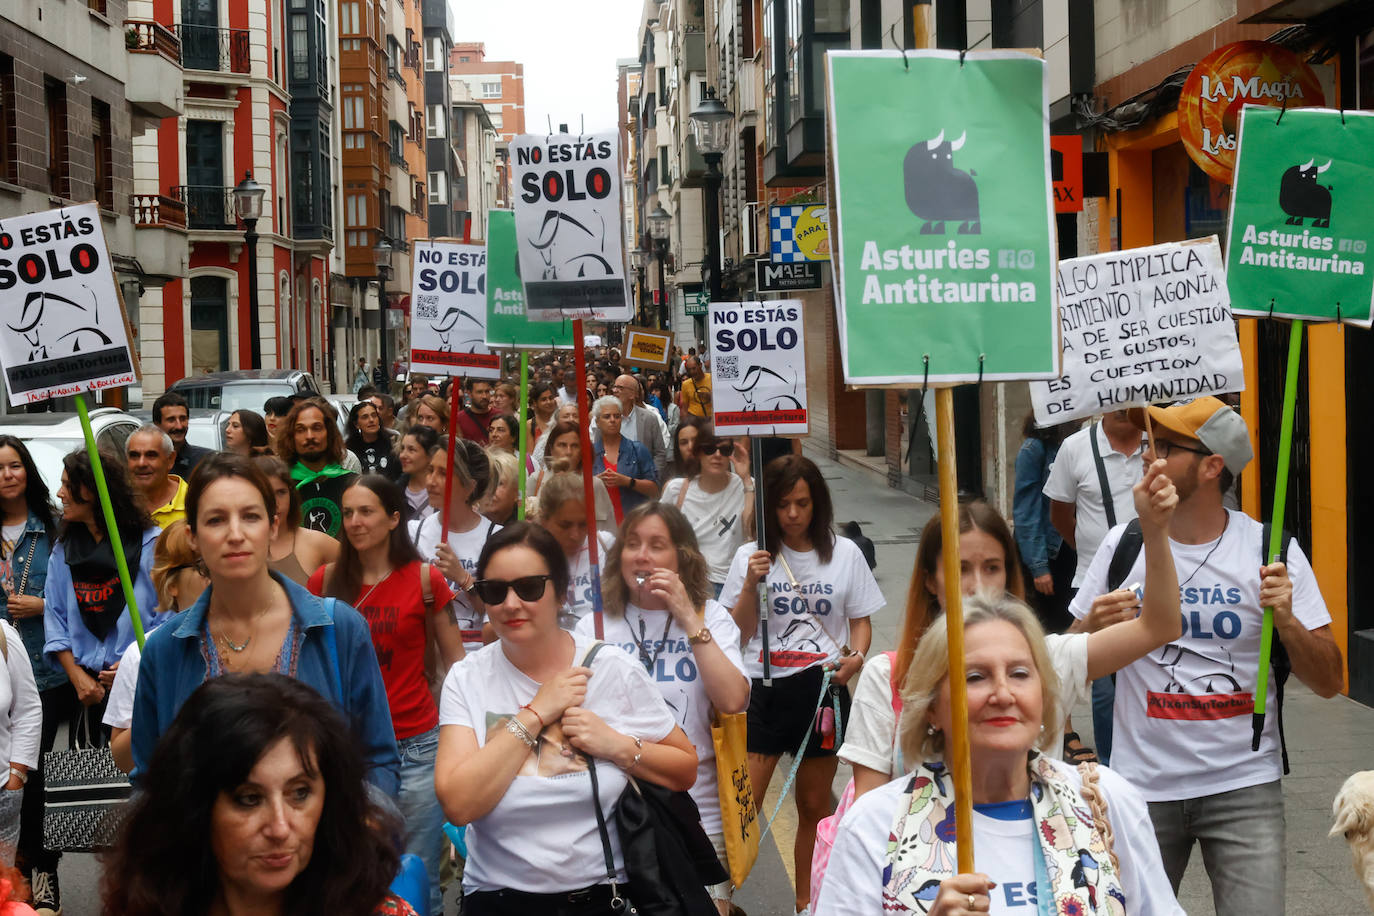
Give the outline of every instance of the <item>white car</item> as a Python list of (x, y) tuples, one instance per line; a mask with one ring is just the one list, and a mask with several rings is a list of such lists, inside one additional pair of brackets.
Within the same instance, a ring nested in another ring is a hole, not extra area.
[[(79, 417), (75, 412), (54, 413), (13, 414), (0, 417), (0, 435), (11, 435), (23, 441), (32, 455), (36, 465), (55, 503), (63, 470), (62, 460), (69, 452), (86, 447)], [(143, 423), (139, 419), (114, 407), (99, 407), (89, 411), (92, 428), (98, 447), (123, 458), (127, 439)]]

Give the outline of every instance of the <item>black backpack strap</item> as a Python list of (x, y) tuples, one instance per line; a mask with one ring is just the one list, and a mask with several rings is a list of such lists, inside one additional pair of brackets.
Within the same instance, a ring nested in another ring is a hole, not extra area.
[[(1276, 628), (1272, 634), (1270, 666), (1272, 670), (1276, 696), (1277, 719), (1284, 776), (1290, 773), (1289, 757), (1287, 752), (1283, 713), (1284, 703), (1284, 688), (1292, 669), (1291, 660)], [(1263, 565), (1270, 565), (1269, 546), (1272, 534), (1272, 522), (1265, 522), (1263, 526), (1261, 550)], [(1287, 564), (1289, 546), (1292, 540), (1291, 534), (1286, 529), (1281, 532), (1281, 544), (1278, 561)]]
[(1108, 591), (1119, 589), (1126, 584), (1129, 575), (1143, 546), (1143, 535), (1139, 519), (1135, 518), (1127, 523), (1110, 560), (1106, 583)]
[(1089, 432), (1091, 447), (1108, 526), (1109, 530), (1117, 524), (1113, 498), (1111, 490), (1097, 437), (1097, 432), (1099, 424), (1095, 422), (1090, 425)]

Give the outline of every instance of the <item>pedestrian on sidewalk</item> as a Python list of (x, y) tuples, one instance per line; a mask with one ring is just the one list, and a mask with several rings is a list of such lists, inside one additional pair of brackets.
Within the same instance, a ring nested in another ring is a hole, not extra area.
[(1074, 622), (1067, 609), (1070, 600), (1073, 576), (1076, 569), (1076, 554), (1055, 528), (1050, 517), (1051, 500), (1043, 492), (1063, 440), (1075, 431), (1077, 424), (1061, 424), (1044, 428), (1037, 427), (1033, 413), (1028, 413), (1023, 424), (1023, 442), (1016, 457), (1013, 514), (1015, 536), (1023, 567), (1033, 588), (1028, 594), (1029, 602), (1047, 633), (1062, 633)]
[[(800, 755), (795, 800), (798, 821), (794, 849), (797, 913), (809, 913), (811, 864), (817, 822), (832, 813), (831, 788), (837, 768), (834, 728), (824, 731), (828, 717), (817, 718), (818, 706), (830, 706), (832, 721), (849, 722), (850, 696), (847, 685), (860, 672), (872, 639), (871, 615), (886, 605), (882, 593), (859, 548), (851, 540), (834, 536), (831, 494), (817, 466), (804, 456), (788, 455), (772, 460), (762, 472), (765, 492), (764, 551), (745, 543), (736, 553), (719, 598), (729, 608), (747, 644), (744, 653), (746, 670), (752, 680), (747, 746), (755, 804), (761, 807), (774, 771), (783, 754)], [(758, 582), (766, 579), (772, 604), (769, 649), (772, 686), (763, 685), (763, 645), (759, 632)]]

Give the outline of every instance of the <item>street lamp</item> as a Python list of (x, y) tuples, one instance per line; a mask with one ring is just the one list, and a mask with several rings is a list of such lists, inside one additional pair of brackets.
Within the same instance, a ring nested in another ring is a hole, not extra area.
[(637, 293), (636, 298), (636, 320), (643, 325), (645, 320), (644, 315), (644, 299), (643, 295), (645, 258), (646, 252), (640, 248), (635, 248), (629, 252), (631, 266), (635, 273)]
[(665, 276), (665, 260), (671, 228), (672, 217), (659, 203), (646, 218), (650, 238), (653, 240), (658, 266), (659, 314), (660, 330), (667, 330), (669, 325), (668, 318)]
[(716, 97), (715, 90), (707, 88), (705, 97), (690, 114), (691, 124), (697, 147), (706, 161), (705, 186), (708, 192), (705, 199), (705, 229), (707, 252), (703, 270), (709, 291), (710, 299), (713, 303), (723, 299), (719, 229), (720, 192), (723, 176), (720, 165), (724, 152), (730, 147), (733, 115)]
[(391, 376), (390, 369), (390, 353), (388, 345), (388, 317), (389, 313), (386, 290), (386, 281), (390, 276), (392, 268), (392, 257), (395, 249), (383, 235), (373, 249), (374, 263), (377, 268), (379, 306), (380, 312), (380, 345), (379, 364), (383, 369), (383, 374), (389, 384)]
[(245, 224), (244, 244), (248, 252), (248, 299), (250, 315), (249, 327), (250, 337), (250, 368), (261, 369), (261, 352), (257, 258), (257, 244), (259, 237), (256, 231), (256, 222), (261, 217), (266, 188), (254, 181), (249, 170), (243, 179), (232, 190), (236, 214)]

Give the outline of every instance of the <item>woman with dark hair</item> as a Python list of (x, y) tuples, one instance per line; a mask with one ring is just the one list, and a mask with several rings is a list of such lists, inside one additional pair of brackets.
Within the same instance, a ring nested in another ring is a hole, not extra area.
[(1074, 548), (1065, 543), (1050, 519), (1050, 499), (1043, 490), (1063, 440), (1079, 426), (1075, 422), (1040, 428), (1036, 426), (1033, 413), (1028, 413), (1023, 424), (1023, 442), (1016, 457), (1013, 514), (1016, 541), (1024, 568), (1034, 588), (1029, 600), (1046, 631), (1050, 633), (1064, 632), (1074, 620), (1068, 609), (1076, 563)]
[(182, 916), (188, 914), (290, 913), (294, 916), (371, 916), (414, 912), (387, 891), (400, 861), (391, 837), (400, 829), (393, 816), (372, 801), (365, 785), (366, 761), (349, 722), (331, 702), (299, 680), (273, 674), (228, 674), (203, 683), (191, 692), (145, 762), (145, 790), (136, 795), (117, 841), (104, 858), (101, 911), (109, 916)]
[[(510, 413), (500, 413), (493, 417), (487, 429), (489, 447), (497, 449), (514, 454), (518, 452), (519, 446), (519, 429), (518, 420)], [(531, 446), (535, 440), (529, 438), (528, 442)]]
[(301, 523), (301, 502), (299, 493), (293, 483), (289, 467), (275, 456), (265, 455), (252, 459), (255, 466), (264, 472), (275, 496), (274, 507), (278, 523), (269, 548), (269, 568), (304, 587), (312, 571), (338, 558), (339, 540), (322, 532), (303, 527)]
[[(845, 687), (863, 665), (872, 637), (871, 615), (886, 604), (860, 549), (849, 538), (835, 538), (830, 492), (818, 468), (811, 460), (795, 454), (776, 458), (762, 471), (766, 510), (762, 521), (766, 550), (744, 543), (735, 555), (720, 596), (721, 603), (730, 608), (747, 644), (743, 655), (753, 684), (748, 715), (748, 753), (754, 797), (760, 805), (781, 755), (802, 752), (795, 797), (798, 821), (794, 851), (796, 871), (796, 909), (801, 912), (810, 902), (810, 870), (817, 822), (832, 813), (831, 787), (837, 768), (835, 734), (816, 727), (818, 700), (833, 708), (834, 720), (848, 723), (850, 694)], [(771, 601), (770, 654), (772, 686), (763, 685), (762, 644), (758, 632), (758, 583), (766, 577)], [(826, 670), (831, 673), (827, 696), (820, 696)]]
[(687, 475), (670, 481), (664, 488), (662, 501), (677, 507), (690, 521), (702, 554), (708, 562), (708, 575), (713, 597), (719, 596), (734, 556), (753, 528), (755, 483), (750, 473), (750, 456), (747, 441), (729, 437), (716, 437), (710, 422), (701, 421)]
[(269, 438), (266, 422), (262, 416), (251, 410), (240, 409), (233, 412), (226, 423), (224, 433), (225, 451), (249, 457), (267, 453), (269, 449)]
[[(1159, 460), (1134, 487), (1135, 508), (1140, 519), (1147, 564), (1146, 595), (1140, 615), (1094, 632), (1047, 636), (1048, 655), (1061, 687), (1059, 709), (1045, 710), (1046, 753), (1057, 758), (1064, 752), (1062, 734), (1073, 706), (1088, 698), (1091, 679), (1105, 677), (1177, 637), (1181, 631), (1177, 578), (1168, 539), (1169, 523), (1178, 500), (1174, 486), (1162, 472), (1165, 463)], [(944, 592), (943, 541), (938, 515), (925, 526), (919, 542), (897, 652), (881, 654), (866, 665), (855, 689), (853, 712), (839, 756), (853, 765), (855, 799), (905, 772), (897, 738), (897, 717), (893, 703), (894, 688), (908, 682), (913, 661), (932, 622), (941, 617), (940, 598)], [(1013, 536), (1000, 512), (982, 500), (959, 506), (961, 593), (968, 596), (987, 595), (1023, 600), (1025, 591)]]
[[(680, 511), (668, 504), (651, 501), (628, 513), (620, 535), (607, 556), (603, 584), (604, 640), (623, 649), (642, 664), (698, 753), (697, 779), (690, 792), (700, 812), (701, 824), (723, 863), (726, 853), (711, 726), (714, 713), (728, 715), (743, 712), (749, 704), (750, 684), (739, 649), (739, 631), (728, 610), (713, 599), (707, 575), (709, 564), (698, 549), (692, 526)], [(723, 911), (727, 911), (732, 889), (728, 880), (707, 890)], [(594, 637), (594, 619), (588, 614), (577, 624), (573, 633), (589, 639)]]
[(528, 423), (529, 429), (529, 441), (537, 442), (554, 421), (554, 416), (558, 406), (556, 387), (551, 381), (540, 381), (530, 386)]
[(670, 481), (677, 478), (687, 477), (697, 472), (699, 466), (695, 452), (696, 442), (703, 428), (709, 421), (691, 414), (681, 416), (680, 421), (670, 441), (674, 444), (664, 477)]
[(625, 881), (620, 844), (611, 842), (609, 867), (591, 806), (594, 799), (588, 767), (595, 767), (599, 791), (595, 799), (613, 824), (616, 803), (631, 776), (677, 790), (688, 790), (696, 777), (697, 758), (691, 744), (643, 668), (616, 645), (604, 645), (588, 667), (592, 640), (560, 630), (558, 618), (569, 580), (563, 551), (550, 533), (525, 521), (496, 532), (481, 551), (475, 589), (488, 608), (497, 643), (464, 659), (449, 671), (441, 699), (439, 757), (435, 775), (437, 795), (450, 822), (468, 825), (463, 911), (471, 916), (498, 914), (601, 914), (615, 912), (612, 881)]
[(380, 413), (371, 401), (358, 401), (350, 410), (346, 425), (345, 447), (357, 457), (364, 474), (378, 473), (391, 480), (395, 480), (403, 473), (400, 464), (392, 450), (392, 438), (382, 429)]
[[(56, 521), (49, 491), (26, 445), (16, 437), (0, 434), (0, 510), (3, 526), (0, 530), (0, 613), (17, 628), (35, 680), (43, 713), (38, 759), (53, 748), (58, 727), (72, 722), (81, 707), (66, 674), (48, 663), (44, 651), (44, 594), (50, 558), (56, 534)], [(58, 903), (56, 875), (61, 853), (45, 850), (42, 838), (43, 778), (40, 766), (28, 767), (28, 780), (24, 785), (18, 856), (29, 873), (36, 905)], [(17, 645), (9, 646), (10, 654), (19, 651)]]
[(192, 475), (186, 505), (191, 541), (208, 573), (210, 584), (192, 606), (148, 637), (143, 650), (132, 725), (135, 780), (141, 782), (160, 736), (170, 727), (183, 702), (202, 682), (230, 673), (283, 673), (297, 678), (332, 700), (352, 724), (367, 753), (370, 780), (386, 794), (397, 795), (399, 763), (386, 694), (366, 621), (346, 602), (322, 601), (285, 576), (269, 569), (269, 555), (277, 504), (270, 478), (250, 460), (220, 452), (203, 460)]
[(370, 474), (359, 478), (342, 496), (344, 540), (338, 562), (317, 569), (308, 582), (310, 592), (352, 604), (367, 619), (378, 657), (401, 762), (398, 804), (406, 826), (406, 850), (425, 861), (430, 881), (431, 912), (441, 912), (442, 898), (439, 888), (443, 817), (434, 793), (434, 764), (438, 743), (438, 710), (425, 675), (427, 657), (434, 652), (440, 656), (444, 673), (464, 655), (462, 637), (455, 623), (451, 590), (438, 569), (422, 562), (403, 525), (404, 499), (398, 486), (380, 475)]
[(486, 541), (501, 526), (479, 514), (478, 505), (494, 483), (491, 462), (482, 446), (471, 440), (457, 439), (451, 466), (454, 474), (448, 514), (448, 532), (442, 532), (442, 507), (449, 464), (446, 448), (437, 448), (431, 461), (428, 484), (433, 514), (419, 522), (411, 522), (411, 536), (421, 556), (438, 567), (455, 591), (454, 609), (465, 647), (469, 652), (483, 646), (484, 608), (471, 591), (478, 558)]
[[(49, 562), (45, 589), (46, 609), (43, 616), (46, 660), (66, 673), (84, 710), (84, 728), (97, 747), (106, 741), (101, 724), (108, 692), (125, 649), (134, 641), (134, 631), (87, 450), (78, 449), (65, 456), (59, 499), (63, 502), (62, 525)], [(115, 456), (101, 453), (101, 462), (136, 600), (145, 631), (149, 631), (166, 616), (155, 611), (156, 597), (151, 578), (155, 543), (160, 533), (127, 479), (123, 463)]]
[(434, 511), (430, 504), (428, 485), (429, 470), (433, 453), (441, 445), (438, 433), (426, 426), (417, 425), (412, 427), (401, 436), (397, 451), (397, 456), (402, 473), (398, 481), (406, 501), (406, 522), (422, 520)]

